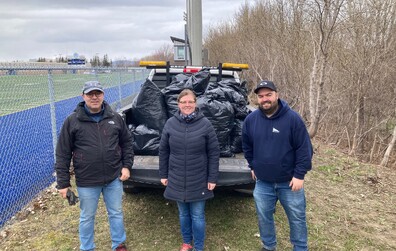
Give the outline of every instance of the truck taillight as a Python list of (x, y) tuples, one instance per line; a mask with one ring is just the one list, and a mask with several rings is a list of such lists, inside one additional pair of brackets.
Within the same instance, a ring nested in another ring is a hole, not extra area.
[(183, 71), (185, 73), (195, 73), (200, 71), (200, 68), (184, 68)]

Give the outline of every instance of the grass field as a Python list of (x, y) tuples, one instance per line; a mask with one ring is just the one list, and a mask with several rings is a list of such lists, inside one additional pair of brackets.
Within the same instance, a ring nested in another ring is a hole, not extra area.
[[(48, 71), (44, 70), (40, 71), (36, 70), (30, 74), (22, 75), (0, 75), (0, 116), (6, 115), (12, 113), (50, 103), (50, 95)], [(51, 75), (52, 78), (54, 101), (59, 101), (68, 98), (77, 96), (81, 94), (81, 89), (84, 82), (94, 80), (98, 80), (107, 88), (116, 86), (120, 83), (124, 84), (134, 82), (145, 77), (145, 73), (140, 70), (136, 70), (136, 72), (123, 72), (103, 73), (95, 75), (93, 74), (73, 74), (69, 73), (65, 74), (56, 73)]]
[[(309, 242), (310, 250), (325, 251), (339, 250), (348, 251), (385, 251), (396, 250), (396, 188), (393, 184), (396, 177), (396, 170), (369, 165), (358, 162), (333, 148), (315, 142), (314, 168), (306, 177), (307, 215), (309, 230)], [(70, 251), (79, 249), (78, 230), (79, 208), (74, 206), (68, 206), (66, 201), (61, 199), (52, 186), (22, 211), (9, 224), (0, 230), (0, 246), (2, 250), (47, 250)], [(124, 199), (125, 224), (127, 231), (127, 243), (130, 248), (137, 251), (154, 250), (164, 251), (177, 250), (181, 242), (176, 205), (164, 199), (161, 190), (149, 190), (138, 194), (125, 194)], [(206, 210), (207, 227), (206, 251), (255, 251), (261, 247), (253, 198), (233, 192), (216, 191), (214, 199), (208, 201)], [(102, 201), (97, 215), (96, 236), (97, 251), (110, 250), (108, 222)], [(292, 250), (289, 240), (288, 224), (283, 209), (278, 205), (275, 216), (278, 236), (278, 251)]]

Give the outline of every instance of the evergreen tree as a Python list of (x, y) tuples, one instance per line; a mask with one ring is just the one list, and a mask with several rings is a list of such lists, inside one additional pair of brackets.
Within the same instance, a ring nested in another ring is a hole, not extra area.
[(108, 56), (106, 53), (103, 58), (102, 66), (105, 67), (110, 67), (111, 66), (111, 62), (108, 60)]

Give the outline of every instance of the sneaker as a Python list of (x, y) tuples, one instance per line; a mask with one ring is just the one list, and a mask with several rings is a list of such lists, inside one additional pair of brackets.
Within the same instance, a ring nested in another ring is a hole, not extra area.
[(119, 244), (115, 250), (116, 251), (127, 251), (127, 249), (124, 243), (120, 244)]
[(193, 251), (193, 249), (192, 245), (184, 243), (183, 243), (180, 249), (180, 251)]

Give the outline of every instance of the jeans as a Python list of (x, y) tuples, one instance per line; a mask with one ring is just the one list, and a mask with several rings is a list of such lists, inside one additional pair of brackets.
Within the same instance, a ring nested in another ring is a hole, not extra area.
[(182, 202), (177, 202), (179, 213), (180, 227), (183, 240), (183, 243), (191, 244), (194, 239), (194, 246), (195, 250), (200, 251), (204, 249), (205, 231), (206, 226), (205, 217), (205, 200), (200, 201), (186, 203)]
[(126, 241), (126, 235), (123, 220), (122, 202), (123, 186), (121, 181), (118, 178), (106, 185), (91, 187), (77, 187), (79, 199), (80, 199), (80, 223), (79, 227), (80, 247), (81, 250), (95, 250), (94, 237), (94, 233), (95, 217), (98, 205), (100, 195), (103, 194), (103, 198), (106, 206), (110, 228), (110, 232), (112, 241), (112, 248), (113, 250), (120, 244)]
[(308, 234), (306, 220), (306, 203), (304, 189), (297, 191), (291, 191), (291, 187), (288, 186), (290, 182), (274, 183), (265, 182), (260, 180), (257, 180), (253, 194), (255, 202), (261, 239), (265, 248), (269, 250), (274, 250), (277, 244), (276, 237), (274, 218), (275, 209), (277, 201), (279, 200), (285, 211), (289, 222), (290, 232), (290, 240), (293, 246), (293, 251), (304, 251), (308, 250)]

